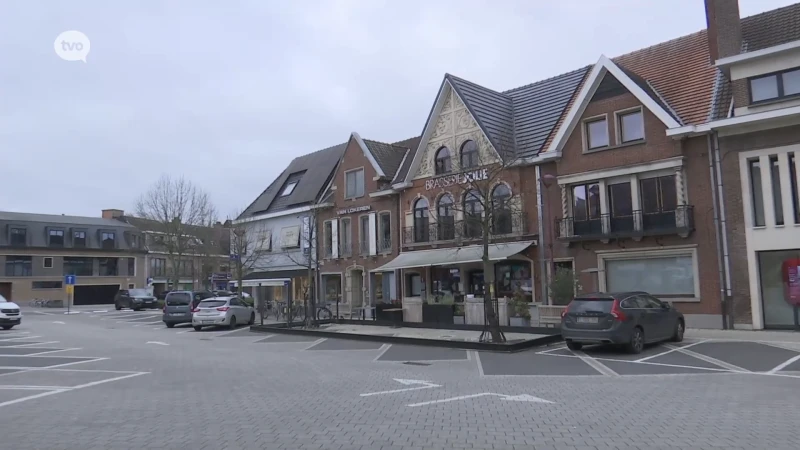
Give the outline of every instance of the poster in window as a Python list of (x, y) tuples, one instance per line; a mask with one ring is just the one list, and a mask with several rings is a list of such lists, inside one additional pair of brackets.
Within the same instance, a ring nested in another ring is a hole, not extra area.
[(291, 226), (289, 227), (285, 227), (281, 229), (281, 248), (292, 248), (299, 247), (300, 231), (300, 226)]
[(785, 289), (785, 298), (788, 303), (795, 306), (800, 306), (800, 259), (788, 259), (783, 262), (783, 274)]

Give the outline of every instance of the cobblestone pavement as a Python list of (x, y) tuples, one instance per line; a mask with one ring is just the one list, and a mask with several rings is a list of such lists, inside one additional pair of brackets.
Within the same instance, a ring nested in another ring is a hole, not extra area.
[[(253, 333), (246, 330), (195, 332), (189, 328), (167, 329), (157, 324), (157, 313), (83, 312), (75, 315), (27, 314), (21, 327), (0, 334), (0, 419), (3, 448), (24, 449), (444, 449), (463, 448), (486, 449), (800, 449), (796, 423), (800, 408), (800, 348), (795, 337), (760, 339), (758, 332), (741, 337), (693, 335), (679, 346), (656, 346), (635, 357), (605, 349), (589, 348), (575, 354), (558, 345), (510, 355)], [(748, 337), (771, 342), (737, 342)]]

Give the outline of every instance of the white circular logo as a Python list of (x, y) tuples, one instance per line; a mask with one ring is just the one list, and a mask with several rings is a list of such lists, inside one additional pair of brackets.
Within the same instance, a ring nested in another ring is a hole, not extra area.
[(83, 32), (72, 30), (63, 32), (55, 39), (54, 48), (57, 55), (62, 59), (68, 61), (81, 61), (86, 62), (86, 57), (90, 51), (90, 42), (87, 36)]

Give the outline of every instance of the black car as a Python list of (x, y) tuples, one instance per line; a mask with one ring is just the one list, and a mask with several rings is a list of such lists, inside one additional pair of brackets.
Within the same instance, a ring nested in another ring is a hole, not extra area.
[(561, 334), (570, 350), (580, 350), (584, 344), (607, 344), (624, 345), (630, 353), (640, 353), (646, 344), (668, 340), (679, 342), (683, 340), (685, 328), (684, 315), (667, 303), (661, 301), (646, 292), (625, 292), (623, 293), (595, 293), (576, 297), (562, 313), (561, 324)]
[(145, 289), (121, 289), (116, 293), (114, 300), (115, 309), (120, 310), (124, 308), (128, 308), (137, 311), (146, 308), (158, 308), (159, 306), (156, 297), (154, 296)]

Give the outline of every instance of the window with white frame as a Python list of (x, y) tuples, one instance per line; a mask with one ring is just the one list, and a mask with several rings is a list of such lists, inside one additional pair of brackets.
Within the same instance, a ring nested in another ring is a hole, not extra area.
[(339, 251), (341, 257), (347, 257), (351, 256), (352, 252), (351, 246), (352, 238), (351, 218), (341, 218), (339, 226), (339, 237), (340, 253)]
[(698, 288), (696, 255), (693, 249), (682, 250), (642, 252), (636, 252), (625, 254), (606, 255), (602, 256), (605, 273), (606, 287), (606, 292), (620, 292), (643, 291), (660, 298), (699, 298)]
[(345, 198), (348, 199), (362, 197), (364, 194), (364, 169), (356, 169), (345, 173)]
[(643, 113), (641, 109), (628, 111), (618, 113), (617, 115), (619, 134), (619, 143), (622, 144), (644, 140), (645, 136), (644, 131)]
[(585, 129), (587, 149), (591, 150), (603, 148), (609, 146), (609, 139), (608, 124), (606, 118), (602, 117), (603, 118), (590, 119), (585, 122)]

